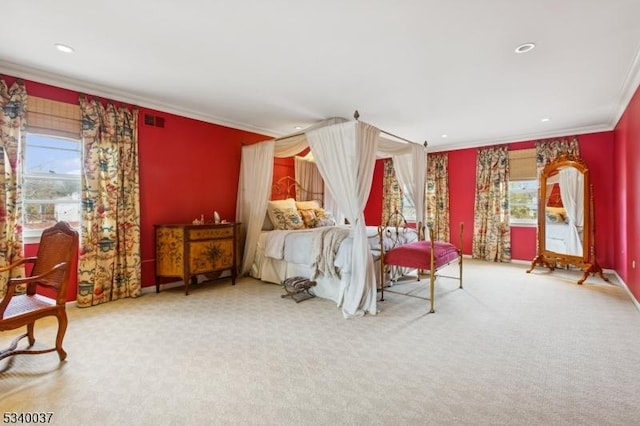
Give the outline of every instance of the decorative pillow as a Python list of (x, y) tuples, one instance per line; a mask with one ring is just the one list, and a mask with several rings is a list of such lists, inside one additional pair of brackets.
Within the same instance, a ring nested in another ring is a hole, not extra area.
[(299, 213), (304, 223), (305, 227), (309, 228), (313, 228), (316, 227), (317, 218), (316, 213), (314, 209), (305, 209), (303, 210), (298, 210)]
[(315, 214), (317, 219), (315, 227), (330, 226), (336, 226), (336, 221), (332, 213), (320, 208), (317, 209), (315, 209)]
[(278, 227), (277, 223), (277, 219), (275, 216), (274, 210), (277, 209), (283, 210), (284, 209), (296, 209), (295, 202), (293, 198), (282, 200), (272, 200), (268, 201), (267, 210), (267, 214), (272, 224), (272, 229), (284, 229)]
[(268, 208), (267, 212), (274, 229), (287, 230), (299, 229), (304, 228), (304, 223), (296, 208), (295, 200), (292, 198), (284, 200), (273, 200), (268, 202)]
[(301, 217), (296, 209), (288, 208), (284, 209), (275, 208), (273, 211), (273, 215), (276, 220), (272, 220), (275, 229), (282, 230), (292, 230), (303, 229), (305, 225)]
[(313, 201), (296, 201), (295, 204), (297, 209), (300, 210), (319, 209), (321, 208), (319, 202), (315, 200), (311, 200)]

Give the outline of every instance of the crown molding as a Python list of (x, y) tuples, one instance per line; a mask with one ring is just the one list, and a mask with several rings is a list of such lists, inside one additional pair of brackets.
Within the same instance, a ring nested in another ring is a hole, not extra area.
[(110, 87), (96, 84), (82, 80), (69, 77), (43, 70), (24, 66), (5, 61), (0, 59), (0, 72), (17, 78), (21, 78), (70, 90), (81, 92), (122, 102), (198, 120), (235, 129), (264, 135), (270, 137), (281, 136), (280, 132), (274, 130), (225, 119), (184, 108), (177, 107), (152, 98), (133, 96), (129, 93)]
[(504, 138), (480, 139), (470, 142), (468, 141), (443, 145), (437, 145), (427, 151), (431, 152), (441, 152), (489, 146), (522, 142), (542, 139), (555, 138), (585, 134), (609, 131), (613, 130), (613, 126), (607, 123), (605, 124), (599, 124), (588, 126), (565, 129), (551, 130), (544, 132), (530, 133), (512, 137)]
[(619, 101), (614, 107), (610, 117), (611, 128), (615, 128), (620, 119), (626, 110), (632, 98), (640, 86), (640, 45), (639, 43), (634, 60), (625, 79), (620, 88), (620, 93), (618, 97)]

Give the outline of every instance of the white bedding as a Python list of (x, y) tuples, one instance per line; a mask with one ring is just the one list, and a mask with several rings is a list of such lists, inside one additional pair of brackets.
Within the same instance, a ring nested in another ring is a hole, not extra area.
[(317, 273), (334, 276), (338, 276), (334, 265), (334, 261), (339, 252), (344, 256), (344, 251), (339, 250), (342, 242), (349, 237), (350, 231), (349, 227), (343, 226), (334, 226), (295, 230), (277, 230), (261, 234), (264, 248), (264, 256), (274, 259), (307, 266), (312, 268), (314, 272), (310, 278), (314, 279)]
[[(313, 279), (318, 283), (312, 290), (318, 296), (339, 302), (345, 285), (348, 281), (351, 270), (351, 250), (352, 240), (349, 226), (335, 226), (289, 231), (262, 231), (258, 241), (254, 263), (250, 271), (252, 277), (268, 282), (280, 284), (284, 279), (295, 276), (302, 276)], [(385, 234), (385, 247), (391, 246), (393, 239), (399, 238), (402, 243), (418, 239), (415, 230), (404, 231), (400, 230), (398, 235), (395, 228), (391, 228)], [(367, 235), (377, 271), (379, 267), (379, 240), (378, 227), (367, 226)], [(376, 281), (379, 281), (379, 274), (376, 274)]]
[[(582, 255), (582, 251), (574, 252), (568, 249), (566, 242), (570, 231), (568, 223), (558, 223), (546, 221), (545, 226), (545, 249), (557, 253), (561, 253), (580, 256)], [(581, 240), (582, 238), (582, 229), (578, 230)]]
[(568, 229), (568, 224), (564, 223), (554, 223), (547, 221), (545, 225), (545, 245), (547, 250), (559, 253), (566, 253), (565, 237)]

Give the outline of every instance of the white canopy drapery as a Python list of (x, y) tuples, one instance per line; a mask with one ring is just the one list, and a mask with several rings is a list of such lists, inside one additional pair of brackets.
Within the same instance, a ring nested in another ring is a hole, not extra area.
[(568, 254), (578, 256), (583, 256), (583, 250), (582, 239), (579, 233), (583, 230), (584, 214), (584, 180), (582, 175), (576, 168), (570, 167), (560, 169), (559, 176), (559, 183), (561, 199), (569, 221), (568, 231), (565, 238), (565, 242)]
[(296, 181), (300, 185), (296, 187), (296, 200), (300, 201), (317, 200), (323, 203), (324, 182), (313, 159), (308, 155), (304, 157), (296, 156), (294, 158), (294, 173)]
[(397, 180), (409, 199), (413, 202), (416, 209), (416, 222), (425, 225), (425, 215), (424, 208), (419, 208), (425, 205), (425, 186), (426, 178), (427, 158), (424, 151), (427, 146), (411, 143), (400, 143), (380, 136), (379, 141), (377, 158), (392, 158)]
[(296, 156), (294, 159), (294, 172), (296, 181), (303, 189), (297, 188), (296, 193), (296, 200), (302, 201), (309, 200), (321, 200), (323, 208), (333, 214), (337, 224), (345, 224), (345, 216), (340, 209), (330, 191), (325, 187), (324, 182), (311, 152), (309, 152), (306, 156), (302, 157)]
[[(370, 191), (376, 155), (380, 158), (392, 157), (395, 163), (410, 163), (409, 167), (399, 166), (401, 183), (416, 206), (423, 206), (426, 169), (426, 156), (423, 145), (395, 141), (379, 137), (380, 130), (361, 121), (349, 122), (340, 118), (326, 121), (307, 129), (302, 133), (273, 141), (273, 156), (265, 158), (270, 150), (253, 151), (253, 145), (243, 147), (240, 184), (238, 194), (237, 221), (242, 222), (247, 232), (241, 274), (247, 273), (253, 263), (257, 241), (264, 218), (269, 192), (262, 186), (271, 184), (273, 171), (273, 157), (292, 157), (310, 146), (316, 163), (325, 183), (326, 193), (330, 193), (340, 211), (346, 215), (353, 227), (352, 234), (353, 240), (351, 273), (344, 277), (341, 286), (341, 296), (338, 302), (345, 317), (358, 317), (366, 313), (376, 314), (376, 289), (373, 262), (366, 237), (363, 210)], [(260, 190), (248, 189), (249, 175), (252, 181), (260, 184)], [(420, 220), (424, 222), (424, 213), (421, 208), (416, 208)]]
[[(273, 171), (274, 140), (242, 147), (242, 155), (236, 211), (236, 221), (242, 224), (245, 234), (245, 249), (240, 274), (243, 275), (247, 273), (253, 263), (255, 255), (255, 249), (257, 245), (271, 191)], [(253, 246), (253, 250), (246, 249)]]
[(331, 126), (322, 127), (307, 133), (309, 143), (319, 170), (325, 181), (326, 185), (348, 220), (352, 225), (352, 237), (351, 274), (342, 280), (338, 305), (342, 307), (344, 316), (360, 316), (367, 312), (376, 314), (376, 290), (374, 265), (367, 238), (363, 211), (371, 188), (379, 130), (372, 126), (361, 122), (347, 122)]

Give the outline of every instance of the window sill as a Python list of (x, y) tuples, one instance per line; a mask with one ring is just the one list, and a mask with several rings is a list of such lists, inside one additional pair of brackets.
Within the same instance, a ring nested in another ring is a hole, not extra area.
[(39, 244), (40, 240), (40, 236), (23, 236), (23, 244)]
[(510, 222), (509, 226), (512, 227), (534, 228), (537, 228), (537, 222), (532, 222), (534, 223), (528, 222)]

